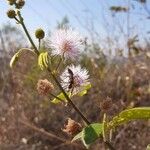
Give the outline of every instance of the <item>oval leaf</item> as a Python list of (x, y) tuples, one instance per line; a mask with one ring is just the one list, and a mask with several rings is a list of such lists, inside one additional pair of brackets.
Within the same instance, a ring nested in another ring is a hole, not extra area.
[(15, 55), (11, 58), (10, 62), (10, 66), (11, 68), (15, 65), (19, 58), (19, 57), (23, 51), (28, 51), (35, 52), (32, 50), (27, 48), (23, 48), (19, 50), (18, 51), (18, 52), (14, 54)]
[(83, 90), (78, 93), (79, 96), (83, 96), (83, 95), (87, 94), (87, 92), (91, 87), (91, 83), (88, 84), (83, 87)]
[(108, 128), (110, 129), (120, 125), (124, 123), (126, 123), (132, 120), (139, 119), (150, 119), (150, 107), (137, 107), (139, 108), (134, 108), (125, 110), (120, 113), (119, 115), (114, 117), (108, 124)]
[(17, 53), (19, 52), (15, 53), (15, 55), (11, 58), (10, 65), (11, 68), (15, 65), (19, 58), (19, 53)]
[(82, 136), (82, 131), (76, 135), (72, 140), (71, 142), (73, 142), (81, 138)]
[(101, 136), (103, 131), (103, 124), (97, 123), (93, 123), (95, 124), (92, 124), (86, 127), (82, 130), (82, 137), (81, 138), (84, 145), (88, 148), (90, 145), (91, 144)]
[[(68, 103), (67, 102), (66, 98), (62, 92), (58, 95), (56, 96), (59, 98), (54, 98), (51, 102), (55, 104), (58, 104), (62, 102)], [(68, 91), (67, 95), (69, 96), (70, 94)]]

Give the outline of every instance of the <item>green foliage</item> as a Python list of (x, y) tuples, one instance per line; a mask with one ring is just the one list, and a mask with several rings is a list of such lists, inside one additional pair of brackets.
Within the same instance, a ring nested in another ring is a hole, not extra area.
[(78, 93), (79, 96), (83, 96), (88, 93), (86, 92), (92, 87), (90, 82), (89, 84), (88, 84), (84, 86), (82, 91)]
[(148, 144), (146, 150), (150, 150), (150, 144)]
[(134, 108), (125, 110), (120, 113), (119, 115), (114, 117), (108, 124), (108, 128), (110, 129), (120, 125), (128, 122), (132, 120), (139, 119), (150, 119), (150, 107), (137, 107), (139, 108)]
[[(67, 104), (67, 101), (63, 93), (61, 92), (58, 96), (57, 94), (57, 98), (54, 98), (51, 102), (55, 104), (61, 103), (62, 102), (66, 102)], [(68, 96), (70, 95), (69, 91), (68, 94), (67, 92)], [(58, 98), (59, 98), (59, 99), (58, 100)]]
[[(114, 117), (107, 125), (105, 123), (103, 119), (103, 123), (98, 123), (90, 124), (90, 125), (86, 127), (72, 139), (72, 142), (78, 140), (78, 139), (82, 140), (83, 143), (86, 147), (87, 148), (95, 141), (101, 136), (103, 136), (104, 133), (102, 132), (106, 132), (111, 129), (124, 123), (126, 123), (132, 120), (137, 119), (150, 119), (150, 107), (138, 107), (140, 108), (135, 108), (129, 109), (122, 111), (119, 115)], [(105, 126), (105, 130), (104, 128)]]
[(81, 139), (83, 143), (86, 147), (87, 148), (89, 148), (90, 144), (91, 144), (99, 138), (102, 134), (103, 128), (103, 124), (97, 123), (93, 123), (95, 124), (90, 124), (90, 125), (84, 128), (83, 129), (83, 130), (72, 139), (72, 142), (76, 140)]
[(39, 56), (38, 57), (38, 65), (42, 71), (44, 68), (48, 68), (49, 60), (48, 56), (48, 52), (41, 52)]
[(19, 53), (18, 52), (16, 53), (15, 54), (11, 59), (10, 63), (10, 67), (13, 68), (14, 64), (15, 65), (19, 58)]
[(19, 59), (19, 58), (23, 51), (29, 51), (34, 52), (30, 49), (27, 48), (23, 48), (21, 49), (16, 53), (14, 55), (11, 59), (10, 64), (11, 69), (16, 63)]
[[(52, 103), (57, 104), (61, 103), (63, 101), (63, 102), (67, 102), (67, 101), (63, 93), (61, 93), (57, 95), (58, 98), (55, 98), (51, 101)], [(83, 90), (76, 94), (74, 94), (82, 97), (83, 95), (85, 95), (90, 88), (91, 88), (91, 84), (89, 83), (89, 84), (87, 84), (86, 86), (83, 87)], [(71, 92), (67, 92), (67, 93), (69, 97), (75, 96), (71, 94)], [(59, 98), (59, 99), (58, 99)]]

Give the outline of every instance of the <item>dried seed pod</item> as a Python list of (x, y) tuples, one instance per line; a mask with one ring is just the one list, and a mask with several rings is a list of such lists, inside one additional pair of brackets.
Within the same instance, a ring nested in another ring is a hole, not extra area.
[(65, 124), (65, 129), (63, 129), (63, 131), (70, 135), (75, 135), (81, 131), (82, 127), (80, 124), (81, 123), (76, 122), (70, 118), (68, 118), (68, 121), (66, 126)]
[(108, 97), (100, 103), (100, 109), (105, 112), (109, 111), (112, 107), (112, 99)]
[(46, 79), (42, 80), (39, 80), (37, 84), (37, 89), (39, 94), (44, 95), (46, 95), (54, 89), (54, 88), (53, 84)]

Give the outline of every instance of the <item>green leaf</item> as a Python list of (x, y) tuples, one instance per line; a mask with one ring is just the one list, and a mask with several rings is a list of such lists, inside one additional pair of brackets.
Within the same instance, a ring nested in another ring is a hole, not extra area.
[(48, 68), (49, 61), (48, 58), (48, 52), (41, 52), (38, 57), (38, 65), (42, 71), (44, 68)]
[(83, 95), (87, 94), (87, 92), (91, 87), (91, 83), (88, 84), (84, 86), (82, 91), (78, 93), (79, 96), (83, 96)]
[(90, 144), (91, 144), (99, 138), (102, 134), (103, 128), (103, 124), (97, 123), (93, 123), (95, 124), (92, 124), (86, 127), (82, 130), (82, 137), (81, 138), (84, 145), (88, 148), (89, 148)]
[(82, 97), (83, 96), (86, 94), (87, 94), (87, 90), (84, 90), (79, 93), (77, 94)]
[[(56, 96), (60, 99), (55, 98), (51, 101), (52, 103), (57, 104), (63, 102), (67, 102), (67, 101), (63, 93), (62, 92), (58, 95)], [(67, 95), (69, 96), (70, 94), (68, 91)]]
[(81, 138), (82, 136), (82, 131), (76, 135), (72, 140), (71, 142), (73, 142)]
[(11, 68), (16, 64), (19, 59), (20, 56), (23, 51), (28, 51), (35, 52), (32, 50), (27, 48), (23, 48), (19, 50), (18, 51), (18, 52), (14, 54), (15, 55), (11, 58), (10, 62), (10, 66)]
[(15, 53), (15, 55), (11, 58), (10, 65), (11, 68), (15, 65), (19, 58), (19, 53), (17, 53), (19, 52)]
[(135, 108), (129, 109), (123, 111), (117, 116), (114, 117), (108, 124), (108, 129), (110, 129), (120, 125), (128, 122), (132, 120), (139, 119), (150, 119), (150, 107), (139, 107)]
[(148, 144), (146, 150), (150, 150), (150, 144)]

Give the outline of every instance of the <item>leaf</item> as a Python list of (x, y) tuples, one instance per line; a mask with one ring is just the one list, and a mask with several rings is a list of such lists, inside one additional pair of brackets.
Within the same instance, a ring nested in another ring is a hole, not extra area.
[(150, 144), (148, 144), (146, 150), (150, 150)]
[(87, 92), (91, 87), (91, 83), (88, 84), (84, 86), (82, 91), (78, 93), (79, 96), (83, 96), (83, 95), (87, 94)]
[[(57, 104), (63, 102), (67, 102), (66, 98), (62, 92), (58, 95), (56, 96), (60, 99), (55, 98), (51, 101), (52, 103)], [(68, 96), (70, 95), (69, 91), (68, 94), (67, 92)], [(61, 101), (62, 100), (64, 101)]]
[(38, 57), (38, 65), (42, 71), (44, 68), (48, 68), (48, 62), (49, 64), (48, 56), (48, 52), (41, 52)]
[(28, 51), (35, 52), (32, 50), (27, 48), (23, 48), (19, 50), (18, 51), (18, 52), (14, 54), (15, 55), (11, 58), (10, 62), (10, 66), (11, 68), (16, 64), (19, 59), (20, 56), (23, 51)]
[(139, 119), (150, 119), (150, 107), (139, 107), (135, 108), (129, 109), (123, 111), (117, 116), (114, 117), (108, 124), (108, 128), (110, 129), (120, 125), (128, 122), (132, 120)]
[(19, 58), (19, 53), (17, 53), (19, 52), (15, 53), (15, 55), (11, 58), (10, 65), (11, 68), (15, 65)]
[(82, 131), (76, 135), (72, 140), (71, 142), (73, 142), (81, 138), (82, 136)]
[(89, 148), (90, 144), (91, 144), (96, 140), (102, 135), (103, 128), (103, 124), (97, 123), (93, 123), (95, 124), (92, 124), (86, 127), (82, 130), (82, 137), (81, 138), (84, 145), (88, 148)]

